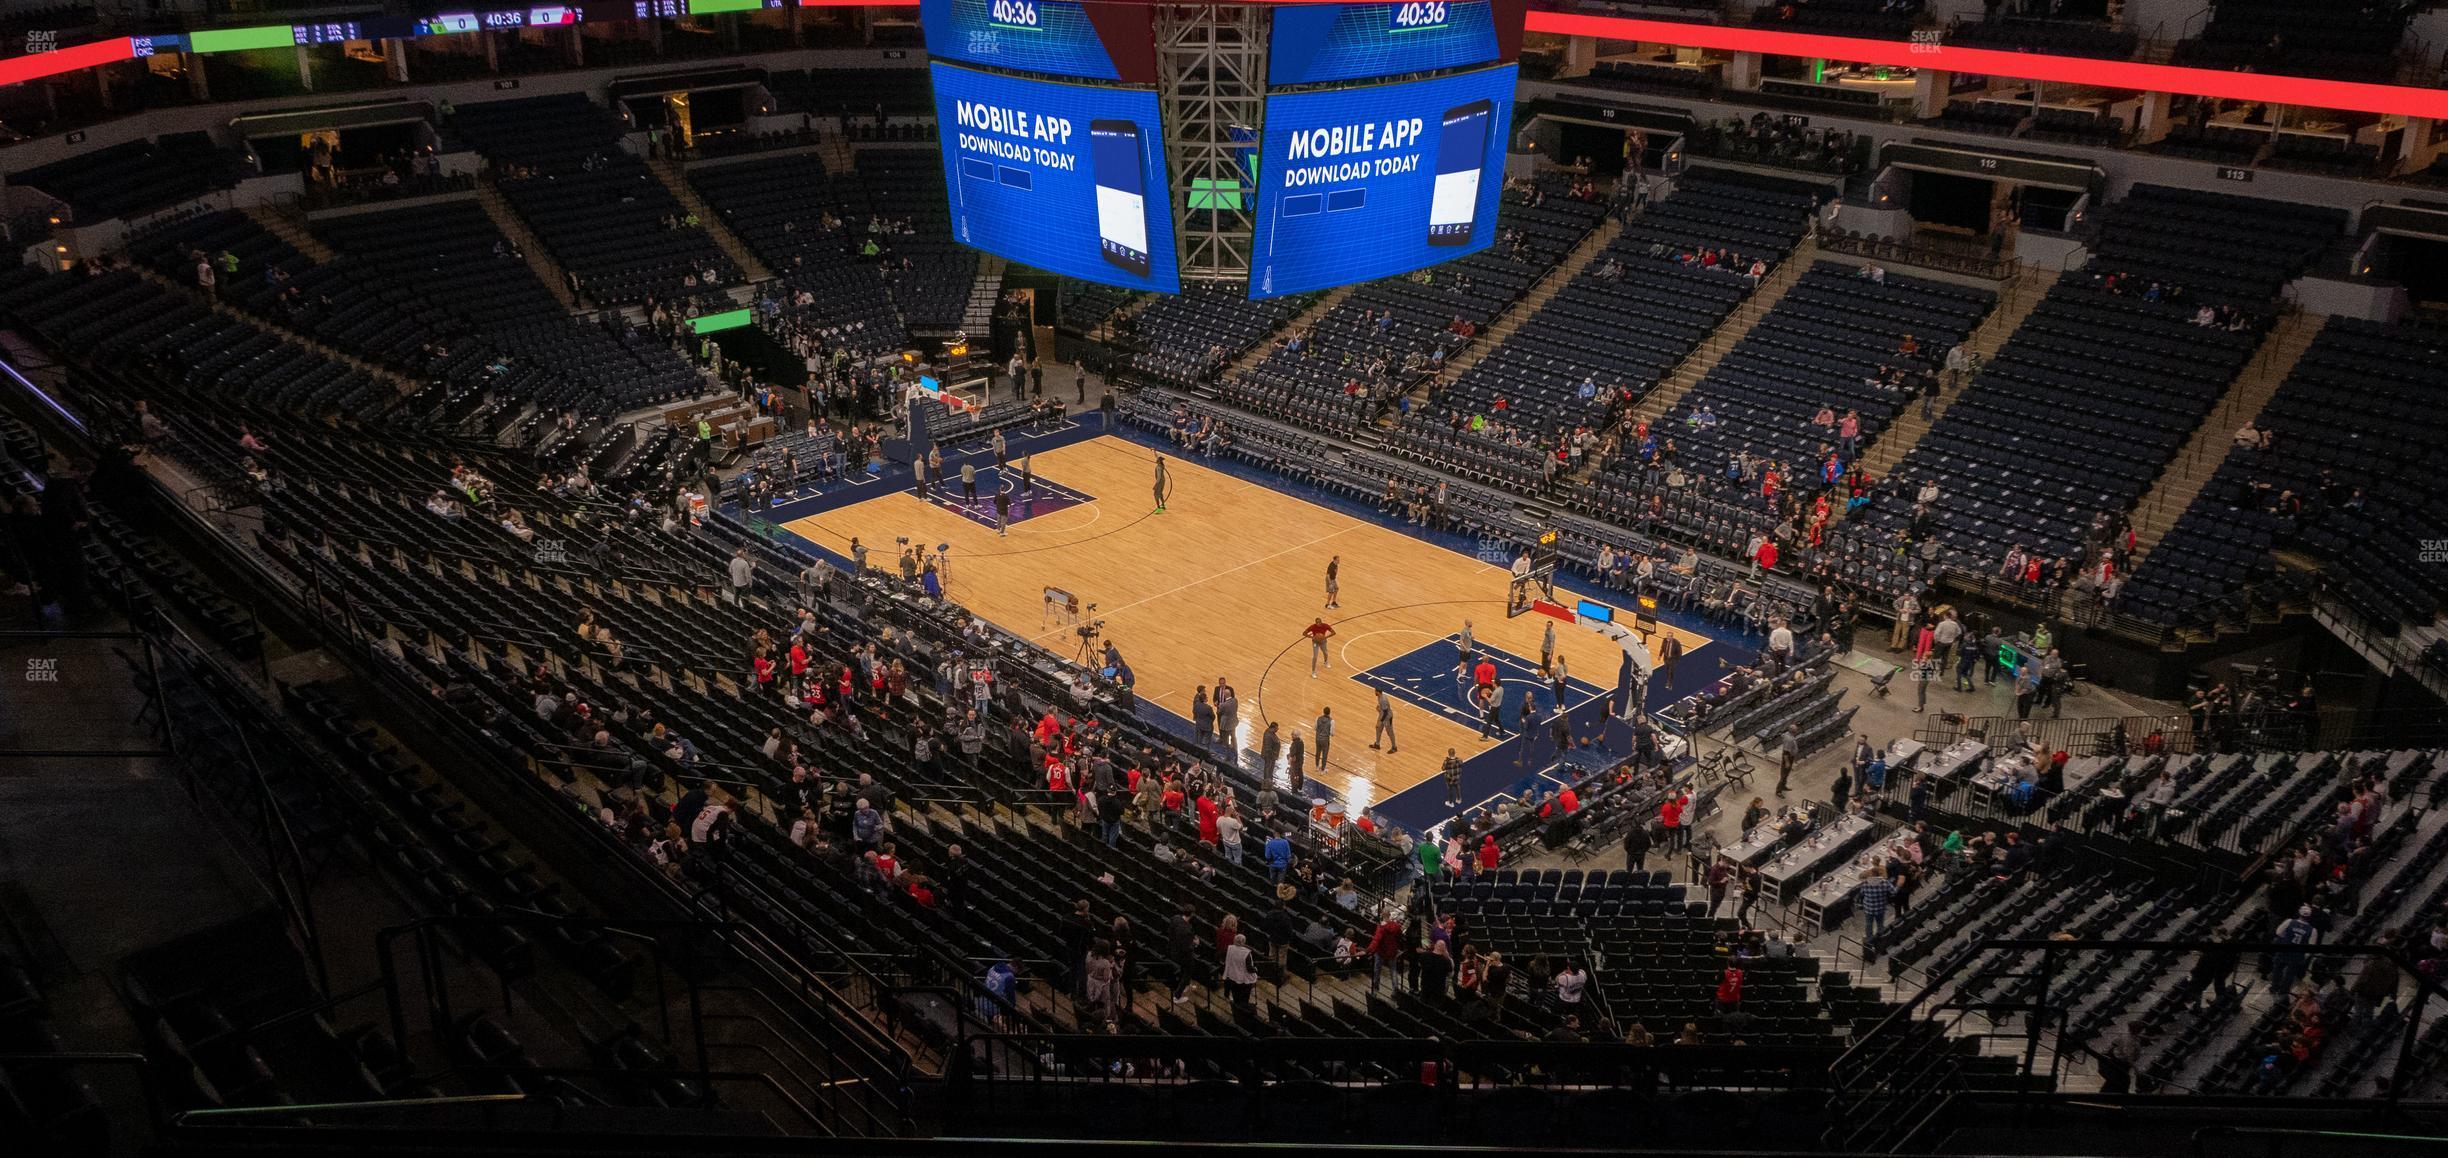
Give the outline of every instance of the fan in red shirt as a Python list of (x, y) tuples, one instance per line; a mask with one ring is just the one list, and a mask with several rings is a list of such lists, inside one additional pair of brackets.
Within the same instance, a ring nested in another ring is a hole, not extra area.
[(1477, 854), (1479, 866), (1482, 871), (1492, 871), (1497, 867), (1501, 857), (1501, 851), (1493, 834), (1485, 835)]

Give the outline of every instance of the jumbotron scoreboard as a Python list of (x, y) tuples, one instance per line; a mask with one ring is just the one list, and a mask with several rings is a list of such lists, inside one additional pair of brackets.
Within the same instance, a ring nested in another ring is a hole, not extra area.
[(961, 242), (1053, 273), (1142, 290), (1176, 293), (1185, 279), (1245, 281), (1251, 298), (1300, 293), (1419, 270), (1492, 245), (1512, 110), (1525, 0), (1427, 0), (1374, 4), (1298, 3), (1184, 7), (1119, 0), (921, 0), (954, 230)]

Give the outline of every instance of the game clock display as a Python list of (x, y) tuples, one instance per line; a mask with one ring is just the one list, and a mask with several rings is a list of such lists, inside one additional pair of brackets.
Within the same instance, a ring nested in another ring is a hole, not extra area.
[(1136, 289), (1178, 293), (1179, 277), (1156, 95), (1149, 91), (1070, 84), (1002, 75), (937, 63), (932, 70), (954, 234), (963, 243), (1057, 274)]
[(935, 58), (1061, 76), (1106, 80), (1120, 79), (1117, 66), (1083, 5), (1072, 0), (920, 0), (919, 7), (928, 53)]
[(1501, 53), (1492, 5), (1485, 0), (1409, 0), (1393, 4), (1297, 4), (1278, 7), (1272, 14), (1267, 78), (1271, 87), (1363, 79), (1496, 63)]
[(1307, 292), (1409, 272), (1483, 249), (1492, 242), (1516, 69), (1506, 66), (1418, 82), (1284, 94), (1267, 98), (1249, 292), (1254, 299)]

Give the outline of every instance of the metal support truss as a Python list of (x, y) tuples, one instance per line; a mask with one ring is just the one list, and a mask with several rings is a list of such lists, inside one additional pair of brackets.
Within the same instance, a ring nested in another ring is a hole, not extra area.
[(1262, 4), (1162, 7), (1156, 25), (1160, 102), (1167, 143), (1172, 205), (1175, 209), (1181, 273), (1185, 280), (1247, 281), (1254, 222), (1254, 183), (1244, 154), (1255, 154), (1263, 117), (1270, 11)]

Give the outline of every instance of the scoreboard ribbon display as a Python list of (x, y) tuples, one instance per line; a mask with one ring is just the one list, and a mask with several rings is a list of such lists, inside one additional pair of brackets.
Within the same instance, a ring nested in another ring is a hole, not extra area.
[(1178, 293), (1179, 274), (1156, 94), (1146, 91), (1086, 86), (998, 75), (938, 63), (931, 66), (955, 235), (958, 241), (1052, 273), (1136, 289)]
[(1492, 244), (1517, 69), (1505, 66), (1417, 82), (1270, 96), (1266, 103), (1250, 286), (1253, 299), (1299, 293), (1405, 273), (1481, 250)]
[(1361, 79), (1485, 64), (1497, 61), (1501, 53), (1492, 6), (1485, 0), (1412, 0), (1388, 4), (1303, 4), (1278, 7), (1273, 13), (1267, 83), (1272, 87)]

